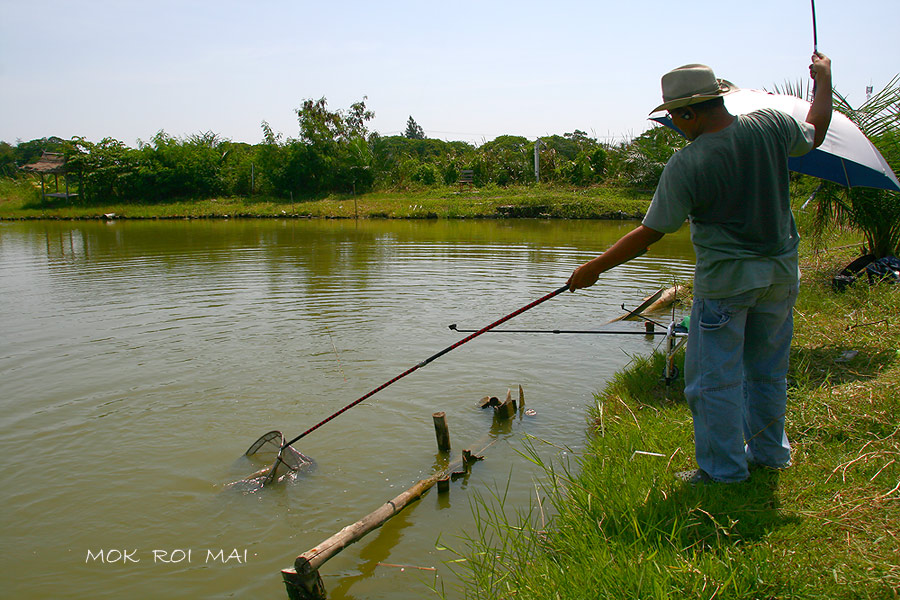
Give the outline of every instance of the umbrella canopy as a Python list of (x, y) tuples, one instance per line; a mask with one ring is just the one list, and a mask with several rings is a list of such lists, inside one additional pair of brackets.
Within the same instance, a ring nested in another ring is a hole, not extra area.
[[(900, 182), (878, 150), (848, 117), (838, 112), (834, 112), (827, 134), (821, 146), (803, 156), (789, 158), (789, 170), (835, 182), (847, 187), (869, 187), (900, 192)], [(743, 89), (724, 96), (726, 107), (731, 114), (744, 114), (765, 108), (774, 108), (791, 115), (801, 122), (805, 121), (811, 104), (795, 96), (768, 93), (763, 91)], [(678, 131), (667, 115), (662, 113), (649, 118)]]

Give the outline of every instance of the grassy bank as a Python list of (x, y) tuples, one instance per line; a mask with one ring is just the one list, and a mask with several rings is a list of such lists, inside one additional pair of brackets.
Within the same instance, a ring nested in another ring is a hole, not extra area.
[(124, 219), (182, 218), (484, 218), (511, 217), (584, 218), (634, 218), (642, 216), (649, 204), (650, 193), (616, 188), (599, 187), (575, 190), (552, 186), (535, 186), (468, 188), (455, 187), (421, 190), (374, 192), (360, 195), (330, 196), (324, 198), (295, 201), (262, 197), (238, 198), (217, 198), (197, 200), (163, 200), (153, 203), (90, 204), (78, 199), (71, 200), (41, 199), (39, 191), (29, 180), (0, 180), (0, 219), (100, 219), (109, 214)]
[[(572, 464), (544, 464), (543, 501), (517, 515), (505, 515), (501, 494), (487, 495), (476, 503), (478, 529), (465, 544), (459, 565), (469, 584), (470, 598), (679, 598), (862, 598), (883, 599), (900, 597), (900, 332), (900, 286), (863, 284), (839, 294), (830, 289), (830, 277), (851, 258), (845, 255), (809, 259), (797, 308), (787, 427), (792, 441), (794, 466), (783, 472), (756, 470), (747, 483), (692, 487), (674, 480), (673, 472), (693, 467), (692, 422), (680, 388), (666, 391), (656, 382), (662, 370), (661, 356), (638, 358), (598, 395), (590, 416), (589, 449)], [(540, 463), (537, 452), (525, 450), (531, 459)]]

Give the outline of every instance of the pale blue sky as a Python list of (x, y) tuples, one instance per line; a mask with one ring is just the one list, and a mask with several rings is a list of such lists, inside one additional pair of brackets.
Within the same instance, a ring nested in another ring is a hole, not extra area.
[[(460, 0), (455, 2), (260, 1), (117, 1), (0, 0), (0, 139), (11, 143), (52, 135), (67, 138), (78, 135), (93, 141), (109, 136), (133, 146), (162, 129), (177, 137), (210, 130), (235, 141), (260, 142), (262, 120), (289, 138), (299, 133), (294, 111), (304, 99), (326, 97), (331, 109), (344, 109), (364, 96), (376, 116), (369, 128), (385, 135), (402, 133), (411, 114), (430, 137), (483, 143), (505, 133), (533, 138), (581, 129), (598, 138), (634, 137), (648, 127), (647, 112), (659, 102), (659, 76), (684, 63), (702, 62), (741, 87), (761, 88), (806, 78), (812, 46), (810, 0), (630, 2)], [(835, 86), (855, 104), (863, 102), (867, 84), (879, 89), (900, 71), (899, 0), (816, 1), (819, 49), (833, 58)]]

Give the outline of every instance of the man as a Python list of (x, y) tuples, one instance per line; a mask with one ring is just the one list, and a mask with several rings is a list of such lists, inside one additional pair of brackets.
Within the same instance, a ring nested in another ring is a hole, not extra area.
[(814, 100), (804, 123), (776, 110), (762, 110), (736, 117), (726, 110), (723, 97), (736, 87), (716, 77), (711, 69), (703, 65), (685, 65), (662, 76), (663, 103), (651, 112), (668, 110), (672, 121), (692, 142), (669, 159), (643, 223), (601, 255), (576, 269), (568, 281), (571, 291), (593, 285), (601, 273), (631, 259), (689, 219), (696, 258), (693, 305), (685, 365), (685, 392), (693, 415), (697, 469), (678, 475), (691, 482), (741, 482), (749, 477), (748, 466), (759, 465), (779, 469), (790, 466), (790, 448), (784, 429), (788, 359), (793, 328), (792, 315), (799, 279), (797, 247), (799, 239), (790, 208), (787, 156), (803, 154), (822, 143), (831, 119), (832, 99), (831, 62), (824, 54), (814, 54), (809, 72), (815, 83)]

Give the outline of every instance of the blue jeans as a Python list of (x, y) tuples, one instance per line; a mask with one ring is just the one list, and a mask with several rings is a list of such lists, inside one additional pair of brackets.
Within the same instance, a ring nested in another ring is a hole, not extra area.
[(756, 463), (782, 469), (790, 464), (790, 446), (784, 431), (788, 361), (793, 329), (793, 308), (798, 290), (797, 284), (776, 284), (723, 299), (694, 298), (685, 363), (686, 396), (693, 415), (696, 459), (699, 467), (717, 481), (732, 482), (744, 480), (749, 476), (748, 463)]

